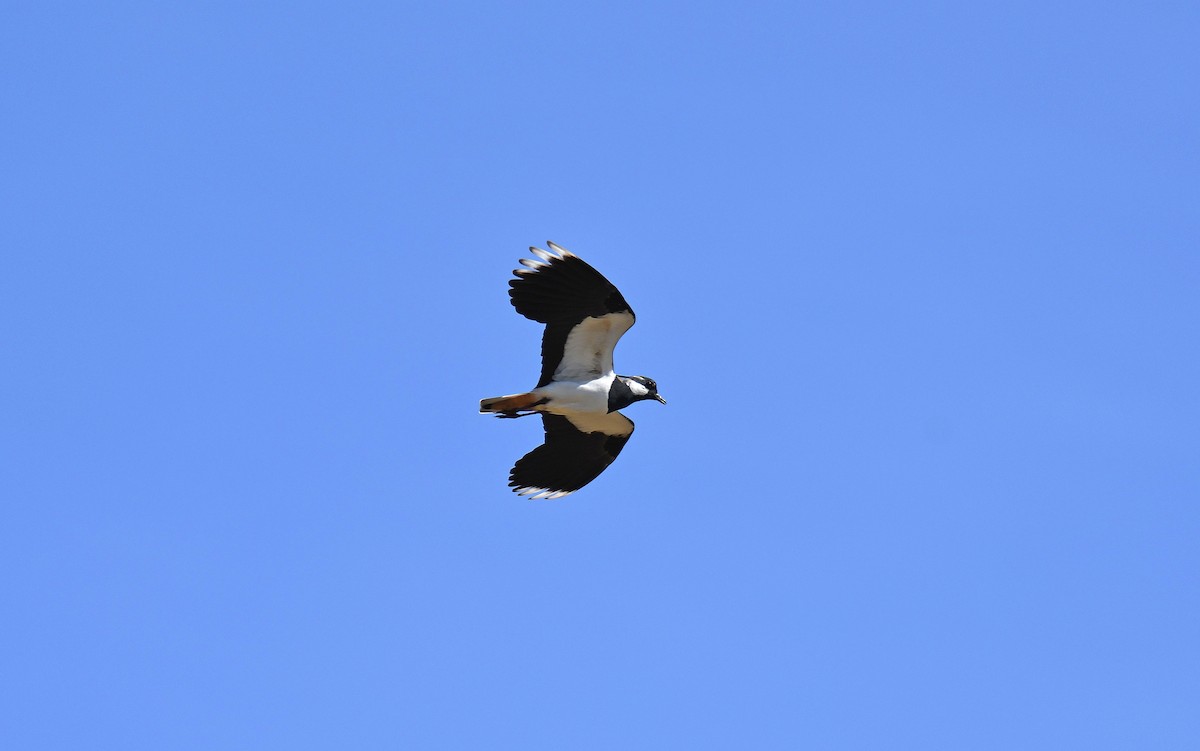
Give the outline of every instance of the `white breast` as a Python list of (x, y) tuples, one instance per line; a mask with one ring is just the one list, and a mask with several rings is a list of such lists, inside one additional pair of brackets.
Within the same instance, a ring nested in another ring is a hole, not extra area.
[(608, 393), (615, 376), (610, 374), (587, 381), (555, 381), (534, 391), (540, 396), (548, 398), (549, 402), (541, 409), (558, 414), (568, 414), (573, 412), (608, 413)]

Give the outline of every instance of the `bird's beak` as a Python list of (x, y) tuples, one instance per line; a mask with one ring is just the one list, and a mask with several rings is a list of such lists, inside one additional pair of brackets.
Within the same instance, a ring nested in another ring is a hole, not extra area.
[(664, 405), (668, 403), (667, 402), (661, 395), (655, 393), (654, 397), (657, 401)]

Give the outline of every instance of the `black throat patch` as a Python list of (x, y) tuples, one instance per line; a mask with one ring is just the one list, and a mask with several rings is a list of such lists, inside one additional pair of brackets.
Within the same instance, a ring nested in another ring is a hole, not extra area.
[(608, 412), (613, 412), (630, 405), (636, 400), (632, 390), (621, 376), (616, 376), (611, 384), (608, 396)]

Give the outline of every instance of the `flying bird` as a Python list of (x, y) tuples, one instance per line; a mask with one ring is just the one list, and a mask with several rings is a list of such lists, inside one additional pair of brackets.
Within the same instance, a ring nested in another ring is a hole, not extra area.
[(634, 423), (617, 411), (638, 401), (652, 399), (665, 404), (653, 378), (615, 375), (612, 354), (620, 337), (635, 323), (635, 315), (617, 288), (595, 269), (575, 255), (551, 242), (548, 246), (553, 253), (532, 246), (529, 251), (538, 259), (520, 259), (523, 268), (513, 271), (517, 278), (509, 281), (511, 303), (522, 316), (546, 324), (542, 340), (542, 371), (537, 386), (529, 392), (480, 400), (480, 411), (511, 419), (540, 413), (545, 431), (544, 443), (517, 461), (510, 474), (509, 485), (517, 494), (535, 499), (558, 499), (582, 488), (601, 474), (617, 457), (634, 431)]

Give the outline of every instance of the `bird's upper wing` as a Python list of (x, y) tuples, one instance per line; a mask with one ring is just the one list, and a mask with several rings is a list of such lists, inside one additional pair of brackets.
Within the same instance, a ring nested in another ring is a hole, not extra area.
[(590, 414), (566, 416), (547, 414), (542, 415), (545, 432), (545, 443), (518, 460), (511, 472), (509, 484), (516, 493), (536, 499), (551, 499), (565, 496), (581, 488), (596, 478), (615, 460), (634, 430), (634, 423), (618, 412), (597, 415)]
[(618, 340), (635, 322), (635, 315), (617, 288), (595, 269), (578, 257), (553, 243), (547, 243), (558, 256), (537, 248), (529, 248), (541, 260), (521, 259), (524, 268), (513, 271), (518, 278), (509, 282), (511, 301), (517, 311), (526, 317), (546, 324), (542, 345), (542, 371), (538, 388), (556, 380), (588, 380), (613, 372), (612, 354)]

